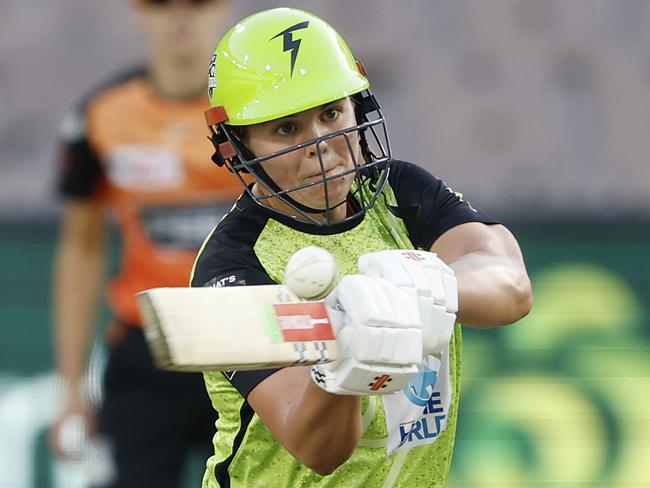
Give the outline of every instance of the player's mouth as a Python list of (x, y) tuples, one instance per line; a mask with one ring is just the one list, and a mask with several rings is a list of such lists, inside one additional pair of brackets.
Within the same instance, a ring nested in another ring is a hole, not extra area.
[(338, 164), (324, 173), (320, 171), (303, 179), (304, 183), (309, 183), (318, 181), (322, 180), (326, 178), (332, 177), (344, 172), (346, 167), (342, 164)]

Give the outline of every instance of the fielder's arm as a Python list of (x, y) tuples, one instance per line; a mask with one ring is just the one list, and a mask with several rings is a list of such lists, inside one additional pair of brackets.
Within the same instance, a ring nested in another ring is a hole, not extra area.
[[(98, 204), (80, 200), (73, 200), (66, 204), (63, 217), (54, 267), (52, 287), (55, 357), (58, 374), (64, 379), (67, 388), (63, 411), (53, 428), (52, 436), (56, 437), (59, 423), (68, 415), (79, 413), (85, 414), (88, 408), (83, 390), (83, 379), (93, 333), (93, 326), (99, 300), (104, 271), (106, 225), (104, 209)], [(53, 443), (56, 451), (56, 443), (53, 438)]]

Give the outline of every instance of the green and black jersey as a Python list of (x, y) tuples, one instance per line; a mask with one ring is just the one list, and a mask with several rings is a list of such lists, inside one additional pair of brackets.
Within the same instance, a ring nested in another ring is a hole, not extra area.
[[(205, 383), (212, 402), (219, 415), (214, 443), (215, 453), (208, 461), (203, 483), (203, 488), (230, 487), (405, 487), (444, 486), (450, 466), (457, 414), (461, 357), (460, 327), (456, 326), (448, 354), (449, 396), (451, 400), (448, 411), (441, 409), (433, 383), (424, 391), (422, 417), (410, 425), (388, 423), (387, 403), (382, 396), (363, 398), (363, 437), (350, 459), (332, 474), (324, 477), (315, 473), (292, 457), (274, 437), (246, 401), (247, 396), (254, 387), (277, 370), (204, 372)], [(388, 183), (376, 203), (359, 224), (348, 230), (328, 235), (316, 235), (305, 232), (299, 224), (278, 221), (244, 194), (206, 240), (197, 258), (192, 279), (192, 287), (270, 284), (281, 282), (287, 260), (298, 249), (312, 244), (330, 250), (337, 260), (341, 275), (358, 273), (357, 260), (364, 253), (389, 249), (429, 249), (436, 239), (449, 229), (467, 222), (497, 223), (493, 219), (477, 211), (444, 183), (416, 165), (400, 161), (392, 161)], [(400, 450), (388, 456), (386, 445), (391, 432), (401, 438)]]

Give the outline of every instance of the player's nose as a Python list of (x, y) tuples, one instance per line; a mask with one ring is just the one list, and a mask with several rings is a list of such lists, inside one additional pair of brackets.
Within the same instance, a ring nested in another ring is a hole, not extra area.
[[(328, 140), (326, 139), (305, 147), (305, 152), (308, 157), (316, 157), (319, 153), (324, 155), (328, 150)], [(314, 122), (308, 126), (307, 140), (314, 140), (327, 135), (328, 131), (324, 125), (317, 122)]]

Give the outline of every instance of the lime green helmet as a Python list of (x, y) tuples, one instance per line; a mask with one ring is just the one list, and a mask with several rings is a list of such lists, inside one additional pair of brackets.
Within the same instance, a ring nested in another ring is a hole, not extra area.
[[(329, 138), (358, 132), (364, 161), (355, 162), (356, 179), (353, 187), (358, 194), (355, 202), (359, 210), (348, 221), (360, 218), (375, 201), (386, 181), (390, 147), (382, 113), (374, 95), (370, 91), (364, 69), (355, 59), (345, 41), (334, 28), (314, 14), (293, 8), (276, 8), (259, 12), (240, 21), (227, 32), (218, 44), (211, 58), (208, 76), (208, 92), (211, 108), (205, 112), (215, 150), (212, 160), (219, 166), (225, 165), (240, 178), (248, 194), (259, 204), (292, 219), (322, 227), (334, 223), (313, 218), (313, 214), (327, 211), (305, 207), (291, 197), (291, 192), (302, 188), (281, 189), (265, 173), (260, 163), (299, 148), (294, 146), (272, 155), (257, 158), (236, 136), (232, 128), (266, 122), (324, 105), (346, 97), (353, 97), (358, 125), (298, 145), (317, 145)], [(271, 208), (252, 193), (241, 173), (249, 173), (269, 192), (281, 199), (296, 211), (290, 214)], [(373, 191), (371, 196), (366, 188), (371, 179)]]
[(351, 52), (343, 38), (328, 24), (314, 15), (303, 11), (289, 8), (278, 8), (260, 12), (243, 20), (230, 29), (219, 43), (213, 55), (208, 90), (211, 106), (223, 106), (228, 116), (228, 125), (250, 125), (282, 117), (334, 101), (359, 92), (369, 87), (369, 82), (359, 69)]

